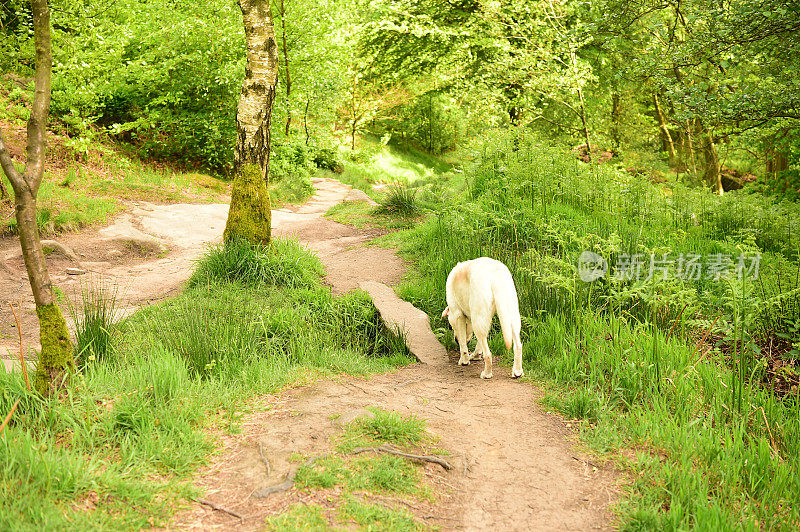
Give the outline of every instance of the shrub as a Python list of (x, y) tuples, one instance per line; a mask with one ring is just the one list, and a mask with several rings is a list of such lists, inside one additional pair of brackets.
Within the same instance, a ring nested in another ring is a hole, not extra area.
[(331, 171), (338, 174), (342, 174), (344, 171), (344, 166), (342, 162), (338, 160), (337, 154), (336, 150), (329, 148), (319, 148), (314, 155), (313, 161), (318, 168)]

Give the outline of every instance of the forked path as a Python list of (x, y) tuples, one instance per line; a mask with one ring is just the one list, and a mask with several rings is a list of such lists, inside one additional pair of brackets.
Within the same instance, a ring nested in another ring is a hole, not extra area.
[[(243, 520), (198, 504), (178, 517), (177, 528), (251, 530), (263, 528), (264, 519), (281, 511), (297, 501), (313, 502), (312, 496), (289, 491), (261, 499), (251, 495), (262, 487), (280, 482), (290, 467), (289, 458), (292, 453), (312, 454), (329, 452), (331, 437), (340, 432), (342, 424), (365, 412), (364, 407), (371, 406), (426, 418), (429, 430), (440, 438), (439, 446), (449, 450), (457, 467), (448, 473), (428, 472), (443, 494), (439, 503), (416, 508), (415, 514), (429, 524), (448, 530), (591, 530), (612, 528), (613, 518), (609, 510), (617, 491), (617, 477), (612, 466), (593, 463), (576, 448), (575, 433), (559, 417), (546, 413), (538, 402), (542, 395), (532, 384), (510, 378), (510, 368), (498, 367), (492, 380), (480, 380), (480, 364), (460, 368), (433, 337), (424, 314), (401, 300), (386, 286), (398, 283), (406, 267), (392, 250), (362, 245), (375, 235), (328, 220), (321, 215), (343, 199), (355, 199), (351, 188), (331, 180), (316, 180), (317, 195), (301, 207), (273, 212), (274, 234), (295, 237), (318, 253), (327, 270), (327, 280), (338, 294), (360, 286), (369, 291), (383, 315), (405, 323), (406, 334), (417, 357), (425, 361), (393, 372), (365, 379), (346, 377), (318, 382), (263, 399), (267, 409), (246, 419), (242, 434), (224, 438), (223, 451), (199, 477), (198, 484), (206, 489), (206, 499), (238, 513)], [(270, 472), (265, 468), (262, 453), (270, 464)]]

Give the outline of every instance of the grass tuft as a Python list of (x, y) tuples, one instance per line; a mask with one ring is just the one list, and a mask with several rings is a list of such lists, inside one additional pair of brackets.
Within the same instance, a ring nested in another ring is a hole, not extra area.
[(219, 281), (235, 281), (249, 286), (270, 285), (291, 288), (307, 288), (317, 285), (324, 269), (319, 261), (294, 241), (275, 239), (267, 246), (252, 244), (242, 239), (235, 239), (226, 243), (210, 248), (200, 261), (188, 284), (192, 287)]
[(380, 206), (375, 211), (380, 214), (392, 214), (404, 217), (412, 217), (420, 214), (420, 208), (416, 196), (416, 190), (411, 189), (400, 185), (392, 185), (388, 190), (380, 202)]
[(68, 301), (68, 309), (72, 319), (76, 336), (75, 351), (75, 361), (78, 366), (82, 367), (94, 361), (103, 362), (113, 361), (114, 351), (114, 346), (112, 341), (114, 325), (117, 320), (117, 292), (115, 288), (103, 284), (95, 285), (90, 281), (81, 284), (80, 293), (80, 302)]

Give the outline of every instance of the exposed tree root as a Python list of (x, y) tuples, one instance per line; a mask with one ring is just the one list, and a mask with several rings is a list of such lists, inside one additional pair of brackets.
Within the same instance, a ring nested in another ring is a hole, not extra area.
[(416, 455), (402, 452), (387, 446), (381, 446), (377, 447), (362, 447), (356, 448), (351, 451), (352, 454), (358, 454), (368, 452), (384, 453), (399, 456), (413, 460), (438, 464), (447, 471), (453, 470), (454, 466), (442, 458), (437, 456), (425, 455)]
[[(284, 481), (280, 483), (263, 488), (253, 493), (251, 497), (260, 498), (265, 498), (275, 493), (279, 493), (290, 489), (294, 486), (294, 481), (301, 466), (299, 465), (294, 465), (287, 473)], [(310, 457), (305, 461), (303, 465), (309, 466), (315, 462), (316, 460), (327, 456), (326, 454), (318, 456)]]
[(244, 519), (244, 517), (234, 511), (231, 510), (210, 501), (206, 499), (195, 499), (199, 503), (208, 506), (215, 510), (228, 514), (239, 519)]

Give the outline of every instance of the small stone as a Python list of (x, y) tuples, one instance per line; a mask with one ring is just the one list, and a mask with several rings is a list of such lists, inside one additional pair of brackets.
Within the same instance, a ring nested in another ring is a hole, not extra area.
[(85, 270), (78, 268), (72, 267), (70, 267), (66, 269), (66, 273), (69, 275), (82, 275), (86, 273), (86, 270)]

